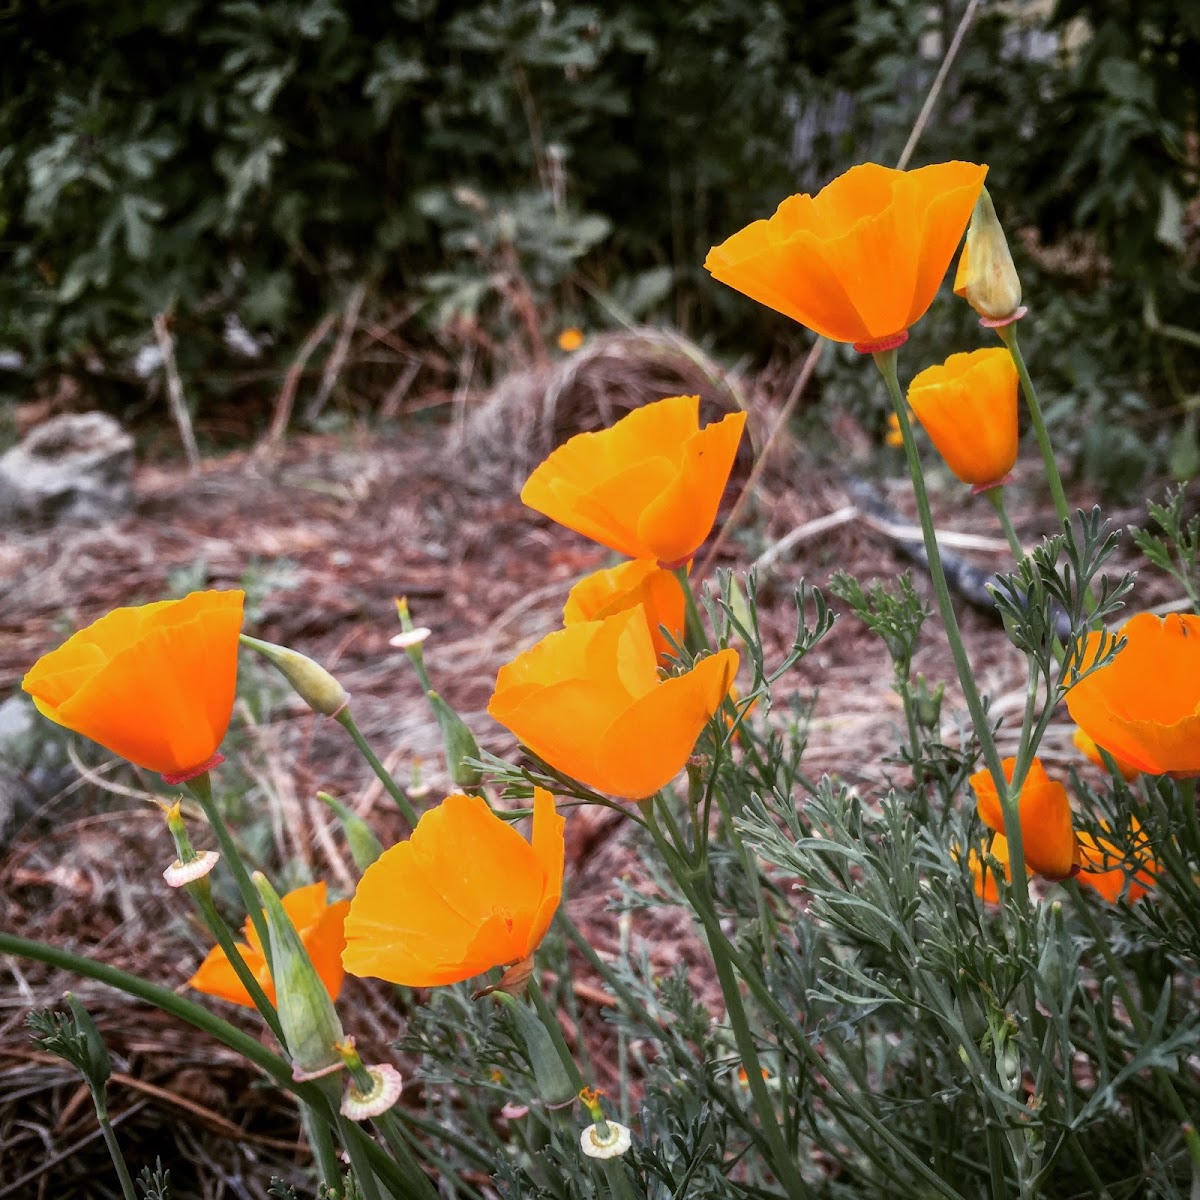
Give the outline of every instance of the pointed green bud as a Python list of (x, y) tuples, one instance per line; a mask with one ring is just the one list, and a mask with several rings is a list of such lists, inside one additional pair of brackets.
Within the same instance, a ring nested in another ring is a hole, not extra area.
[(551, 1107), (566, 1104), (575, 1097), (576, 1091), (550, 1036), (542, 1022), (523, 1001), (502, 990), (491, 992), (512, 1016), (521, 1040), (524, 1044), (540, 1098)]
[(918, 675), (916, 683), (914, 715), (918, 725), (928, 730), (935, 731), (940, 729), (941, 721), (941, 711), (945, 688), (944, 682), (939, 681), (931, 691), (923, 675)]
[(70, 1008), (82, 1044), (84, 1059), (80, 1068), (92, 1090), (101, 1092), (112, 1073), (111, 1060), (105, 1043), (91, 1015), (75, 995), (69, 991), (63, 994)]
[(258, 652), (280, 670), (297, 694), (316, 712), (329, 716), (335, 716), (348, 704), (349, 696), (340, 683), (324, 668), (308, 657), (293, 650), (242, 634), (239, 641)]
[(366, 822), (359, 816), (334, 797), (324, 792), (318, 792), (316, 797), (333, 811), (341, 823), (353, 860), (360, 873), (365, 872), (368, 867), (378, 859), (383, 852), (384, 847)]
[(1005, 323), (1018, 316), (1022, 297), (1021, 284), (1004, 234), (989, 194), (985, 187), (980, 193), (967, 231), (966, 240), (954, 281), (954, 292), (965, 299), (984, 320)]
[(479, 769), (466, 763), (467, 758), (478, 758), (480, 752), (475, 738), (460, 716), (435, 691), (429, 690), (427, 695), (441, 731), (449, 776), (455, 788), (470, 789), (477, 787), (483, 778)]
[(342, 1068), (342, 1059), (338, 1048), (345, 1036), (334, 1005), (277, 893), (263, 874), (255, 872), (252, 878), (262, 900), (270, 937), (272, 971), (279, 1019), (296, 1078), (311, 1078)]

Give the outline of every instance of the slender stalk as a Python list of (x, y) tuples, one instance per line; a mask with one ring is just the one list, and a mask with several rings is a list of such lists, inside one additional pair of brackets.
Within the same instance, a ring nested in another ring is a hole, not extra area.
[(1023, 562), (1026, 556), (1024, 548), (1011, 522), (1005, 501), (1003, 485), (988, 489), (984, 494), (996, 513), (1014, 559), (1018, 563)]
[(565, 1070), (577, 1093), (585, 1087), (585, 1083), (566, 1042), (556, 1015), (548, 1003), (535, 979), (531, 977), (527, 984), (527, 989), (538, 1015), (552, 1042)]
[[(354, 1177), (364, 1200), (383, 1200), (378, 1181), (364, 1147), (370, 1140), (358, 1125), (339, 1114), (336, 1119), (339, 1136), (350, 1162)], [(388, 1196), (395, 1200), (401, 1200), (392, 1189), (388, 1187)]]
[(137, 1200), (137, 1194), (124, 1157), (107, 1111), (107, 1106), (93, 1094), (93, 1098), (96, 1102), (97, 1119), (121, 1187), (124, 1200)]
[(615, 1200), (638, 1200), (623, 1164), (618, 1160), (605, 1160), (602, 1164), (604, 1175)]
[(415, 828), (418, 817), (406, 792), (398, 784), (364, 738), (348, 708), (344, 707), (337, 715), (335, 719), (347, 730), (361, 754), (397, 805), (411, 828)]
[(259, 939), (269, 966), (272, 962), (269, 935), (260, 899), (242, 859), (240, 850), (231, 835), (214, 801), (210, 776), (206, 772), (188, 781), (186, 786), (199, 803), (215, 835), (225, 863), (232, 873), (242, 899)]
[(989, 720), (977, 687), (958, 624), (941, 560), (929, 502), (905, 400), (901, 391), (897, 374), (895, 349), (873, 354), (891, 397), (902, 437), (919, 516), (930, 573), (940, 613), (966, 703), (980, 743), (985, 762), (995, 784), (1004, 815), (1012, 872), (1012, 891), (1027, 928), (1031, 918), (1022, 839), (1016, 799), (1011, 796)]
[(684, 595), (686, 616), (684, 642), (687, 649), (694, 654), (711, 648), (691, 583), (687, 566), (676, 568), (672, 572), (678, 581)]
[(233, 938), (232, 932), (216, 908), (205, 878), (186, 886), (187, 890), (199, 909), (206, 925), (217, 941), (260, 1014), (280, 1044), (286, 1048), (286, 1044), (275, 1007), (270, 1000), (247, 965)]
[[(763, 1077), (761, 1064), (732, 963), (726, 952), (726, 945), (705, 879), (694, 878), (676, 878), (686, 892), (705, 930), (725, 1003), (726, 1010), (761, 1128), (771, 1150), (771, 1167), (791, 1200), (812, 1195), (811, 1190), (797, 1169), (793, 1150), (787, 1144)], [(653, 839), (669, 864), (676, 857), (657, 822), (653, 800), (642, 804)], [(665, 811), (666, 805), (660, 793), (658, 798), (660, 807)]]
[(1016, 321), (998, 328), (996, 332), (1009, 351), (1017, 370), (1041, 453), (1057, 516), (1063, 525), (1070, 524), (1070, 512), (1038, 397), (1019, 346)]
[[(1146, 1029), (1140, 1006), (1133, 995), (1109, 942), (1091, 910), (1078, 882), (1072, 878), (1066, 882), (1067, 889), (1094, 944), (1104, 959), (1109, 976), (1113, 979), (1138, 1042), (1145, 1045)], [(1161, 1067), (1153, 1067), (1153, 1075), (1168, 1105), (1180, 1123), (1182, 1133), (1195, 1171), (1200, 1173), (1200, 1135), (1195, 1126), (1195, 1121), (1181, 1100), (1167, 1071)]]
[(311, 1106), (302, 1103), (301, 1110), (302, 1123), (309, 1144), (313, 1152), (321, 1182), (336, 1193), (342, 1186), (341, 1173), (334, 1141), (328, 1125)]

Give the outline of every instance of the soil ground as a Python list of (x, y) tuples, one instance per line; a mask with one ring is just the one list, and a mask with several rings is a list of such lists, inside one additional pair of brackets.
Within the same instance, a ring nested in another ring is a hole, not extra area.
[[(115, 605), (158, 598), (191, 586), (249, 586), (249, 632), (309, 653), (335, 672), (351, 694), (363, 733), (403, 780), (418, 759), (435, 796), (442, 794), (438, 736), (403, 653), (388, 645), (397, 628), (393, 597), (407, 595), (416, 621), (433, 630), (424, 652), (434, 684), (471, 725), (484, 749), (511, 755), (514, 740), (484, 712), (498, 667), (557, 625), (566, 591), (579, 576), (612, 561), (606, 551), (522, 508), (514, 486), (473, 481), (445, 428), (426, 423), (388, 436), (296, 437), (271, 458), (243, 452), (206, 462), (195, 476), (172, 464), (139, 467), (134, 512), (109, 528), (9, 536), (0, 542), (0, 698), (11, 693), (35, 657)], [(271, 1171), (287, 1176), (305, 1163), (292, 1113), (223, 1048), (114, 993), (29, 961), (0, 962), (0, 1198), (107, 1196), (105, 1155), (85, 1093), (68, 1070), (29, 1049), (24, 1014), (75, 987), (92, 1008), (110, 1040), (119, 1073), (109, 1092), (119, 1134), (139, 1167), (160, 1153), (173, 1164), (180, 1196), (259, 1196)], [(90, 747), (80, 748), (81, 780), (72, 767), (49, 794), (31, 795), (0, 857), (2, 928), (83, 952), (180, 989), (204, 952), (204, 939), (160, 880), (169, 845), (151, 796), (162, 784), (128, 775)], [(785, 439), (717, 565), (744, 568), (794, 529), (807, 533), (760, 573), (763, 623), (776, 655), (791, 642), (799, 579), (823, 587), (833, 569), (887, 579), (910, 566), (889, 537), (853, 508), (838, 477)], [(251, 778), (268, 799), (271, 850), (301, 877), (325, 878), (343, 892), (353, 884), (347, 857), (314, 793), (321, 787), (343, 797), (389, 841), (403, 833), (398, 815), (337, 727), (285, 697), (258, 720), (249, 701), (234, 716)], [(884, 648), (853, 617), (843, 616), (794, 674), (798, 692), (817, 696), (806, 763), (811, 776), (835, 771), (867, 792), (884, 787), (901, 717)], [(604, 906), (614, 876), (639, 870), (619, 814), (589, 809), (569, 821), (568, 865), (571, 914), (602, 955), (616, 948), (616, 919)], [(982, 688), (1002, 715), (1023, 704), (1024, 663), (993, 618), (963, 605), (959, 615)], [(955, 484), (935, 493), (939, 527), (978, 539), (971, 558), (991, 571), (1010, 563), (989, 507)], [(694, 958), (698, 987), (706, 987), (702, 953), (682, 913), (654, 908), (639, 916), (633, 934), (664, 967)], [(382, 990), (348, 980), (346, 1010), (383, 1047), (401, 1020)], [(1031, 454), (1012, 490), (1018, 530), (1031, 541), (1053, 525)], [(929, 619), (916, 668), (932, 680), (954, 677), (939, 621)], [(581, 971), (586, 1036), (604, 1047), (603, 990)], [(1042, 749), (1049, 763), (1074, 761), (1067, 724), (1059, 724)], [(1159, 579), (1138, 588), (1135, 608), (1148, 607), (1171, 594)], [(880, 484), (898, 514), (911, 512), (906, 483)], [(944, 710), (947, 741), (963, 717), (951, 687)], [(917, 587), (929, 595), (928, 581), (917, 567)]]

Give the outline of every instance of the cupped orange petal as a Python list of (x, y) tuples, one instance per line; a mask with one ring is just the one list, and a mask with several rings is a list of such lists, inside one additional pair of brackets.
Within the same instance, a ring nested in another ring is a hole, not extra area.
[[(1076, 728), (1072, 737), (1073, 744), (1092, 763), (1104, 770), (1108, 770), (1108, 765), (1095, 741), (1082, 729)], [(1117, 756), (1108, 753), (1119, 774), (1128, 782), (1135, 778), (1141, 773), (1138, 768)]]
[(737, 668), (737, 653), (729, 649), (702, 661), (681, 676), (661, 681), (644, 609), (638, 606), (599, 621), (572, 625), (548, 636), (500, 670), (488, 712), (548, 764), (589, 786), (625, 799), (643, 799), (665, 785), (683, 767), (706, 721), (713, 716), (728, 691)]
[[(1079, 882), (1096, 890), (1110, 903), (1116, 903), (1123, 893), (1130, 904), (1144, 896), (1153, 885), (1161, 868), (1151, 851), (1148, 839), (1136, 818), (1131, 818), (1134, 853), (1134, 862), (1128, 862), (1120, 847), (1111, 839), (1102, 835), (1096, 838), (1085, 832), (1079, 833), (1081, 868), (1077, 878)], [(1101, 829), (1106, 831), (1110, 828), (1107, 822), (1101, 822)]]
[[(337, 1001), (344, 975), (340, 959), (344, 945), (344, 924), (349, 907), (349, 900), (328, 903), (326, 883), (320, 882), (295, 889), (282, 897), (282, 903), (331, 999)], [(254, 1007), (253, 1001), (221, 947), (217, 946), (211, 950), (189, 982), (190, 986), (203, 993), (246, 1007)], [(236, 944), (241, 956), (272, 1004), (276, 999), (275, 987), (260, 943), (251, 921), (245, 921), (246, 942)]]
[(998, 904), (1000, 900), (997, 872), (992, 860), (999, 864), (1005, 879), (1011, 881), (1011, 866), (1007, 839), (1001, 834), (996, 833), (992, 838), (989, 846), (982, 855), (972, 849), (968, 856), (968, 865), (972, 875), (975, 894), (988, 903)]
[(56, 723), (88, 737), (139, 766), (165, 774), (184, 773), (211, 760), (228, 729), (236, 688), (237, 652), (244, 597), (241, 591), (195, 592), (181, 600), (114, 610), (39, 660), (21, 682), (41, 712)]
[(560, 524), (632, 558), (653, 558), (673, 565), (690, 559), (710, 532), (745, 423), (745, 413), (734, 413), (701, 430), (697, 396), (670, 397), (634, 410), (606, 430), (576, 435), (550, 454), (532, 473), (521, 492), (523, 503)]
[[(1073, 828), (1069, 797), (1064, 786), (1048, 777), (1040, 759), (1034, 758), (1020, 791), (1019, 806), (1023, 851), (1027, 867), (1046, 878), (1059, 879), (1069, 876), (1078, 861), (1079, 850)], [(971, 776), (969, 782), (975, 792), (981, 820), (998, 834), (1006, 834), (1002, 808), (990, 771), (983, 770)], [(1008, 757), (1002, 764), (1006, 779), (1011, 783), (1016, 760)]]
[(1018, 375), (1010, 353), (1002, 346), (951, 355), (944, 363), (927, 368), (914, 378), (908, 390), (908, 401), (915, 415), (954, 474), (962, 481), (982, 488), (1000, 482), (1016, 462), (1018, 446)]
[(815, 196), (799, 195), (784, 200), (770, 219), (756, 221), (710, 250), (704, 265), (715, 278), (831, 339), (848, 343), (881, 343), (903, 333), (926, 313), (966, 228), (988, 168), (969, 163), (949, 162), (904, 172), (869, 163), (850, 168)]
[(656, 655), (661, 663), (671, 652), (671, 644), (663, 630), (672, 635), (677, 645), (682, 643), (685, 621), (685, 600), (682, 587), (672, 572), (661, 567), (653, 560), (642, 559), (629, 561), (612, 568), (593, 572), (576, 583), (568, 595), (563, 612), (564, 625), (596, 621), (637, 606), (645, 610)]
[(482, 798), (455, 794), (422, 815), (410, 839), (390, 848), (363, 874), (346, 920), (345, 969), (355, 975), (377, 977), (410, 986), (436, 986), (460, 981), (530, 956), (544, 937), (561, 899), (564, 860), (563, 819), (555, 810), (553, 798), (544, 789), (535, 789), (532, 844), (488, 808)]
[[(1127, 643), (1111, 662), (1074, 683), (1067, 695), (1067, 708), (1073, 720), (1098, 745), (1140, 772), (1188, 777), (1200, 774), (1200, 617), (1190, 614), (1171, 614), (1163, 618), (1145, 612), (1130, 619), (1119, 632)], [(1099, 650), (1100, 633), (1089, 634), (1082, 661), (1087, 665)]]

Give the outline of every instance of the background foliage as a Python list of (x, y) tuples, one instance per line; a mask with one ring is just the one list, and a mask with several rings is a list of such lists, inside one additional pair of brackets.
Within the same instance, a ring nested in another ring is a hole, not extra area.
[[(519, 361), (538, 360), (560, 326), (652, 317), (763, 355), (774, 337), (797, 342), (805, 335), (712, 283), (701, 268), (706, 249), (795, 190), (813, 190), (856, 160), (895, 161), (964, 4), (915, 0), (715, 0), (680, 6), (535, 0), (394, 0), (389, 4), (167, 0), (113, 7), (88, 0), (34, 0), (4, 7), (0, 28), (0, 348), (20, 353), (20, 369), (0, 380), (11, 397), (66, 367), (114, 403), (145, 392), (134, 365), (157, 312), (173, 311), (187, 395), (197, 408), (244, 383), (234, 334), (244, 327), (256, 340), (264, 378), (276, 379), (312, 325), (365, 284), (365, 312), (405, 317), (413, 343), (478, 349), (484, 381)], [(1180, 475), (1200, 461), (1194, 436), (1196, 189), (1200, 15), (1189, 1), (983, 5), (916, 161), (958, 156), (991, 163), (990, 183), (1011, 229), (1056, 375), (1046, 382), (1068, 408), (1090, 405), (1151, 421), (1138, 432), (1098, 423), (1075, 446), (1098, 475), (1136, 482), (1155, 438), (1154, 408), (1184, 406), (1189, 420), (1170, 446)]]

